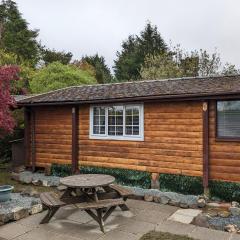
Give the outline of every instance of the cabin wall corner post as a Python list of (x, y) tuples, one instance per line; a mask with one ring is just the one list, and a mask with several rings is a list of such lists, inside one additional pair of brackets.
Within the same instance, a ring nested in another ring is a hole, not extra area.
[(203, 101), (202, 109), (203, 119), (203, 181), (204, 193), (208, 195), (208, 191), (209, 175), (209, 102), (207, 101)]
[(30, 163), (30, 116), (31, 118), (30, 112), (30, 108), (26, 107), (24, 109), (24, 149), (25, 149), (24, 153), (25, 161), (25, 165), (29, 165)]
[(75, 173), (79, 171), (78, 168), (78, 126), (79, 110), (79, 106), (75, 106), (73, 107), (72, 108), (72, 173)]
[(36, 124), (35, 117), (36, 119), (35, 113), (35, 109), (33, 108), (32, 107), (30, 112), (31, 116), (31, 152), (32, 156), (31, 154), (32, 164), (32, 170), (34, 173), (36, 166), (36, 152), (35, 135)]

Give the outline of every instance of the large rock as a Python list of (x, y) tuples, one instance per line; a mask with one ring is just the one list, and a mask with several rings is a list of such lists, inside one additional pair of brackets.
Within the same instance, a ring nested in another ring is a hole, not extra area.
[(153, 200), (153, 196), (148, 194), (145, 194), (144, 196), (144, 200), (148, 202), (152, 202)]
[(20, 175), (19, 180), (24, 183), (28, 184), (32, 183), (33, 179), (33, 174), (31, 172), (25, 171), (26, 172), (21, 172)]
[(11, 175), (11, 179), (19, 182), (20, 180), (20, 174), (15, 172), (12, 172)]
[(199, 215), (195, 217), (192, 223), (193, 224), (198, 226), (203, 227), (209, 228), (209, 224), (208, 219), (209, 221), (209, 216), (205, 214), (199, 214)]
[(237, 225), (233, 224), (229, 224), (225, 226), (224, 229), (226, 231), (230, 233), (237, 233), (238, 230)]
[(199, 198), (197, 201), (197, 203), (198, 207), (203, 208), (206, 206), (206, 200), (203, 198)]
[(58, 191), (64, 191), (68, 188), (67, 187), (63, 185), (59, 185), (57, 188)]
[(224, 218), (226, 218), (230, 216), (232, 214), (228, 211), (225, 210), (218, 212), (218, 216)]
[(42, 204), (36, 204), (32, 206), (29, 212), (30, 212), (31, 215), (36, 214), (42, 212), (43, 208)]
[(20, 194), (23, 196), (37, 197), (35, 198), (39, 197), (40, 193), (39, 195), (39, 191), (38, 193), (37, 190), (36, 190), (32, 187), (28, 187), (24, 189)]
[(240, 208), (236, 207), (230, 207), (229, 210), (233, 216), (239, 216), (240, 214)]
[(13, 220), (13, 213), (11, 212), (7, 212), (9, 213), (1, 213), (0, 216), (0, 225), (2, 225), (12, 220)]
[(16, 208), (12, 209), (13, 216), (13, 220), (17, 220), (16, 221), (26, 217), (30, 214), (29, 213), (28, 209), (21, 207), (14, 207)]
[(234, 201), (231, 203), (232, 208), (233, 207), (240, 207), (240, 204), (238, 202)]

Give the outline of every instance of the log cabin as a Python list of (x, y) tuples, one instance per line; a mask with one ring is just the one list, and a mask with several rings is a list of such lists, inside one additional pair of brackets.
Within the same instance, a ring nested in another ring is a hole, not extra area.
[(202, 77), (144, 81), (91, 85), (74, 86), (45, 93), (18, 101), (18, 106), (25, 108), (25, 153), (26, 165), (30, 165), (34, 169), (38, 167), (45, 167), (54, 163), (63, 164), (71, 164), (74, 171), (81, 165), (86, 166), (96, 166), (112, 168), (124, 168), (150, 172), (154, 174), (169, 173), (203, 177), (203, 186), (207, 189), (209, 179), (236, 182), (240, 182), (240, 75), (228, 76)]

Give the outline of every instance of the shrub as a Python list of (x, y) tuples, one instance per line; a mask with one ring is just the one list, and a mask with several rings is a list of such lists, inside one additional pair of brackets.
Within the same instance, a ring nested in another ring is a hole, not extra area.
[(160, 184), (160, 188), (165, 190), (177, 192), (185, 194), (196, 194), (194, 195), (202, 194), (203, 192), (202, 178), (200, 177), (196, 177), (180, 175), (168, 174), (160, 174), (160, 179), (159, 177)]
[(221, 181), (210, 181), (209, 185), (210, 191), (211, 196), (217, 197), (223, 200), (228, 201), (236, 201), (240, 202), (240, 183), (227, 182)]

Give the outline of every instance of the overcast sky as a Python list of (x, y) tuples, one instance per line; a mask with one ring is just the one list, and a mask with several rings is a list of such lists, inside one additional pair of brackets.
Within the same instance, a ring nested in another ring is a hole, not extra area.
[(240, 20), (240, 0), (122, 0), (36, 0), (32, 1), (28, 0), (16, 0), (20, 10), (29, 23), (31, 28), (40, 29), (39, 38), (43, 44), (50, 48), (54, 48), (57, 50), (71, 51), (76, 59), (84, 55), (89, 55), (97, 53), (104, 56), (108, 65), (112, 66), (115, 58), (117, 50), (120, 50), (122, 41), (127, 38), (129, 34), (138, 34), (144, 27), (148, 19), (157, 26), (162, 36), (168, 44), (171, 41), (173, 45), (180, 44), (185, 50), (205, 49), (211, 52), (216, 48), (221, 55), (223, 61), (233, 63), (240, 69), (240, 30), (239, 26)]

